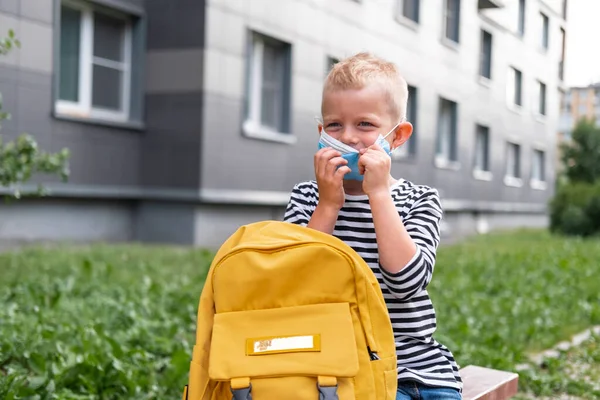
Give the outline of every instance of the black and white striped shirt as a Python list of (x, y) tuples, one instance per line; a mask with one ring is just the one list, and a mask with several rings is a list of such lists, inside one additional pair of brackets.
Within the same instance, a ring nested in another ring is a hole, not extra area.
[[(450, 387), (462, 390), (462, 382), (457, 364), (451, 352), (432, 337), (436, 327), (436, 315), (426, 288), (432, 277), (437, 249), (440, 238), (440, 221), (443, 214), (437, 190), (400, 179), (389, 190), (407, 231), (417, 246), (417, 252), (410, 262), (397, 274), (388, 273), (380, 267), (374, 225), (367, 195), (345, 195), (345, 203), (338, 216), (333, 235), (342, 240), (355, 250), (371, 268), (380, 284), (390, 316), (395, 336), (399, 381), (413, 380), (429, 386)], [(318, 201), (318, 187), (316, 181), (308, 181), (294, 185), (283, 221), (307, 226)]]

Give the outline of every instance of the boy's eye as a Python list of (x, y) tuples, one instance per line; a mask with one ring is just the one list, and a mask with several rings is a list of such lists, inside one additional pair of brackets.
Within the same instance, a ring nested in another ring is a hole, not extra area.
[(358, 124), (361, 126), (370, 127), (375, 126), (371, 123), (366, 121), (363, 121)]
[(339, 123), (330, 123), (326, 125), (326, 128), (337, 127), (341, 126), (340, 125)]

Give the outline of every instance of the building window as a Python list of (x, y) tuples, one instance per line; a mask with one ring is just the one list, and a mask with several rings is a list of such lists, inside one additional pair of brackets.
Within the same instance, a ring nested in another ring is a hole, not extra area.
[(566, 41), (566, 34), (565, 29), (561, 27), (560, 29), (561, 43), (561, 54), (559, 64), (559, 78), (561, 81), (564, 80), (565, 63)]
[(481, 30), (481, 38), (480, 61), (480, 76), (485, 77), (483, 78), (491, 79), (492, 57), (492, 34), (484, 30)]
[(477, 124), (476, 127), (476, 137), (475, 150), (474, 167), (474, 171), (478, 173), (481, 172), (490, 172), (490, 162), (489, 158), (490, 154), (490, 140), (489, 127)]
[(511, 106), (516, 106), (521, 107), (523, 103), (522, 82), (522, 72), (516, 68), (510, 67), (508, 72), (507, 93), (507, 100)]
[(402, 15), (406, 18), (416, 23), (419, 23), (420, 15), (420, 0), (398, 0), (402, 11)]
[(526, 10), (526, 0), (519, 0), (518, 19), (518, 28), (517, 32), (521, 37), (524, 36), (525, 32)]
[(417, 92), (417, 88), (412, 86), (408, 85), (408, 97), (406, 115), (407, 120), (413, 125), (413, 133), (408, 141), (404, 143), (401, 147), (395, 150), (393, 154), (395, 159), (403, 159), (416, 154), (416, 145), (417, 139), (416, 137), (417, 123), (418, 97)]
[(246, 103), (246, 120), (244, 126), (244, 131), (247, 135), (286, 141), (283, 137), (290, 136), (290, 98), (291, 76), (291, 46), (287, 43), (256, 33), (251, 33), (248, 65)]
[(547, 93), (547, 89), (546, 84), (543, 83), (538, 81), (538, 103), (537, 107), (538, 109), (538, 113), (541, 115), (546, 115), (546, 111), (547, 99), (546, 100)]
[(545, 152), (541, 150), (533, 150), (532, 174), (531, 179), (535, 182), (546, 182), (545, 171)]
[(327, 56), (326, 67), (326, 76), (330, 72), (334, 65), (340, 62), (340, 60), (334, 57)]
[(549, 17), (543, 13), (541, 12), (540, 11), (541, 23), (542, 30), (541, 33), (541, 45), (544, 50), (547, 50), (549, 47)]
[(442, 167), (450, 166), (458, 161), (457, 154), (457, 103), (440, 97), (439, 101), (437, 134), (436, 147), (436, 162), (437, 166)]
[(459, 35), (460, 27), (460, 0), (445, 0), (445, 37), (450, 40), (454, 42), (459, 43), (460, 39)]
[(563, 89), (559, 88), (557, 92), (558, 96), (558, 104), (559, 126), (559, 132), (564, 132), (565, 129), (567, 129), (568, 117), (570, 116), (567, 108), (566, 101), (566, 94)]
[(56, 114), (78, 117), (125, 121), (130, 119), (132, 64), (132, 22), (128, 16), (114, 12), (96, 10), (86, 3), (66, 2), (60, 8), (60, 44), (56, 110)]
[(573, 96), (571, 90), (567, 90), (564, 94), (564, 99), (565, 108), (566, 110), (570, 110), (572, 106)]
[(506, 169), (505, 180), (505, 184), (512, 186), (522, 186), (521, 173), (521, 148), (519, 144), (509, 142), (507, 146)]

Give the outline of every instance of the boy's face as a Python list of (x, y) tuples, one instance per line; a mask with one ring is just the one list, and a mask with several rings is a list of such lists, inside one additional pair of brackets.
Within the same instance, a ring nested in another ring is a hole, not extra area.
[[(399, 121), (395, 120), (390, 110), (390, 106), (384, 91), (380, 86), (371, 84), (361, 89), (326, 91), (323, 97), (323, 128), (325, 132), (334, 138), (358, 150), (366, 148), (374, 144), (379, 134), (386, 135)], [(386, 139), (393, 149), (407, 141), (412, 132), (412, 124), (403, 122)]]

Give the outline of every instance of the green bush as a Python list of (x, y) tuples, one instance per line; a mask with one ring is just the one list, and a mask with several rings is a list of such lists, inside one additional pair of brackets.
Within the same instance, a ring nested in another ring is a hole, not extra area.
[(569, 183), (560, 186), (550, 204), (550, 227), (552, 232), (585, 237), (600, 234), (600, 183), (592, 184), (580, 182), (578, 183)]
[(600, 128), (594, 119), (581, 118), (577, 123), (571, 134), (571, 140), (565, 141), (560, 145), (561, 151), (561, 159), (564, 166), (564, 174), (569, 182), (581, 182), (592, 183), (600, 181), (600, 163), (598, 163), (598, 156), (600, 153)]

